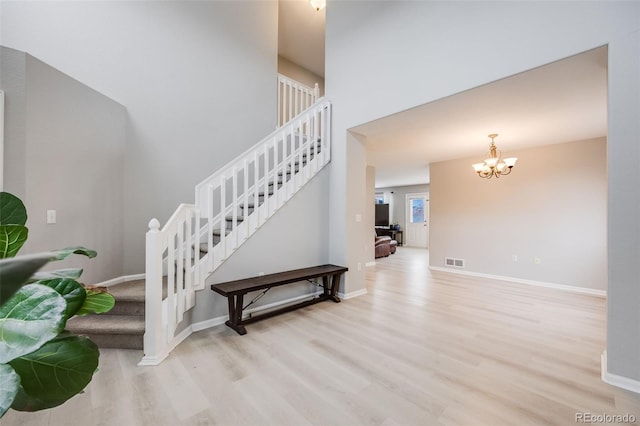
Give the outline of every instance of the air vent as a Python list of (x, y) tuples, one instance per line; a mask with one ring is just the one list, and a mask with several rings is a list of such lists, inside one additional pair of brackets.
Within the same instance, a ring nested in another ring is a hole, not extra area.
[(451, 267), (460, 268), (464, 268), (465, 266), (465, 260), (463, 259), (459, 259), (447, 257), (445, 257), (445, 265)]

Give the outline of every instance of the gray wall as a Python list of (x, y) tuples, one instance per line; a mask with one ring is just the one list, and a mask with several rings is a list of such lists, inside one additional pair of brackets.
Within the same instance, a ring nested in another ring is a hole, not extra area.
[[(2, 47), (2, 77), (0, 85), (6, 92), (7, 118), (6, 122), (5, 155), (5, 190), (19, 196), (24, 202), (28, 212), (29, 238), (20, 253), (24, 254), (77, 245), (82, 245), (98, 251), (98, 257), (92, 260), (76, 256), (49, 267), (83, 267), (85, 271), (82, 280), (88, 283), (100, 282), (123, 274), (123, 170), (126, 122), (126, 111), (124, 107), (31, 56)], [(57, 224), (46, 224), (46, 213), (49, 209), (57, 211)], [(22, 70), (22, 75), (15, 74), (14, 70)]]
[[(351, 268), (367, 256), (364, 247), (370, 232), (353, 220), (353, 212), (364, 210), (360, 198), (352, 196), (356, 186), (347, 181), (366, 174), (366, 159), (357, 158), (359, 150), (349, 151), (348, 146), (354, 142), (347, 130), (352, 127), (604, 45), (609, 46), (609, 124), (608, 147), (609, 192), (608, 215), (609, 285), (608, 335), (607, 344), (609, 372), (640, 381), (640, 312), (637, 308), (640, 297), (640, 262), (640, 191), (636, 191), (640, 178), (638, 162), (640, 131), (639, 70), (640, 32), (640, 3), (623, 1), (521, 2), (464, 1), (452, 2), (381, 1), (377, 2), (341, 1), (332, 3), (326, 12), (326, 95), (337, 105), (333, 114), (334, 155), (332, 159), (330, 186), (331, 259), (336, 263), (345, 262)], [(347, 292), (365, 288), (364, 276), (348, 275)]]
[[(195, 185), (244, 150), (274, 130), (276, 121), (277, 27), (277, 1), (133, 2), (54, 2), (3, 2), (0, 35), (4, 45), (27, 52), (125, 105), (129, 114), (124, 172), (124, 254), (126, 274), (142, 273), (144, 266), (144, 238), (149, 220), (156, 216), (163, 225), (181, 202), (193, 202)], [(73, 198), (73, 192), (65, 192), (65, 201)]]
[(406, 194), (425, 193), (429, 192), (429, 184), (423, 184), (421, 185), (412, 185), (380, 188), (376, 188), (375, 192), (381, 192), (386, 193), (390, 200), (390, 207), (391, 211), (390, 218), (391, 221), (400, 225), (402, 230), (406, 229)]
[[(224, 263), (207, 281), (210, 284), (254, 276), (260, 273), (268, 274), (327, 263), (328, 251), (328, 240), (327, 236), (328, 222), (327, 208), (328, 200), (328, 171), (326, 168), (310, 181), (297, 193)], [(205, 290), (197, 293), (197, 305), (191, 313), (191, 321), (197, 322), (228, 315), (227, 299), (210, 290), (208, 284)], [(256, 307), (316, 291), (312, 284), (296, 284), (298, 285), (272, 289), (253, 306)], [(245, 298), (245, 304), (252, 300), (250, 295)]]
[[(467, 271), (601, 290), (607, 289), (607, 193), (606, 142), (604, 138), (548, 146), (532, 149), (509, 152), (509, 156), (519, 157), (518, 162), (510, 175), (499, 179), (480, 179), (469, 166), (479, 158), (468, 158), (431, 164), (430, 202), (431, 220), (430, 245), (430, 262), (432, 266), (445, 267), (444, 256), (465, 259)], [(536, 257), (540, 259), (539, 265), (533, 261)], [(517, 262), (513, 261), (512, 255), (517, 255)]]

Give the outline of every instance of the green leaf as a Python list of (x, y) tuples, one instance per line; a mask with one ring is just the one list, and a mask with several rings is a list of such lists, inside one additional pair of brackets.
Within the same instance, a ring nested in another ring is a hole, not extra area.
[(33, 282), (44, 280), (59, 278), (68, 278), (76, 280), (79, 279), (83, 272), (83, 268), (67, 268), (53, 271), (46, 271), (38, 272), (31, 276), (28, 281)]
[(7, 258), (14, 257), (27, 240), (28, 234), (28, 229), (21, 225), (0, 225), (0, 258)]
[(12, 194), (5, 192), (0, 192), (0, 225), (25, 225), (27, 220), (27, 214), (25, 206), (20, 199)]
[(55, 260), (62, 260), (66, 258), (72, 254), (77, 254), (84, 255), (90, 258), (93, 258), (97, 256), (97, 252), (96, 251), (79, 246), (75, 247), (70, 247), (61, 249), (57, 249), (52, 251), (55, 256)]
[(88, 385), (98, 365), (99, 353), (98, 347), (86, 337), (64, 333), (44, 345), (36, 351), (22, 356), (9, 363), (14, 368), (21, 378), (21, 388), (12, 408), (21, 411), (35, 411), (53, 407), (59, 405), (80, 392)]
[(13, 368), (7, 364), (0, 364), (0, 419), (10, 407), (14, 400), (20, 386), (20, 378)]
[(75, 314), (79, 316), (96, 313), (104, 313), (109, 311), (115, 306), (115, 299), (110, 293), (103, 291), (97, 291), (93, 289), (86, 288), (86, 298), (83, 305)]
[(46, 286), (35, 284), (28, 284), (20, 289), (0, 307), (0, 363), (5, 363), (15, 358), (31, 352), (39, 348), (58, 334), (64, 326), (64, 315), (66, 308), (66, 302), (56, 291)]
[(35, 283), (47, 286), (53, 289), (61, 295), (65, 299), (67, 306), (65, 314), (65, 322), (77, 312), (84, 304), (87, 294), (84, 287), (73, 279), (63, 278), (57, 278), (55, 279), (38, 281)]
[(0, 303), (3, 303), (11, 297), (33, 274), (45, 264), (54, 258), (52, 253), (41, 253), (39, 254), (29, 255), (0, 260)]

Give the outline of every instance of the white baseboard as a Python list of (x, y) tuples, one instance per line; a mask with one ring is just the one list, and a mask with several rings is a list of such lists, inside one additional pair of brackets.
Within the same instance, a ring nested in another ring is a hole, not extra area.
[(141, 274), (127, 275), (115, 278), (95, 284), (95, 286), (105, 287), (109, 287), (115, 285), (130, 281), (140, 280), (145, 278), (145, 274), (143, 273)]
[(353, 292), (345, 293), (343, 293), (339, 292), (338, 295), (340, 298), (345, 300), (353, 298), (367, 294), (367, 288), (359, 290)]
[[(228, 320), (228, 316), (225, 315), (194, 323), (181, 332), (175, 339), (177, 341), (176, 345), (185, 339), (192, 332), (200, 331), (220, 325), (224, 324)], [(282, 307), (306, 299), (310, 299), (318, 296), (322, 292), (313, 292), (272, 303), (245, 310), (243, 314), (249, 315), (263, 311)], [(188, 332), (185, 336), (182, 335)]]
[(161, 356), (154, 357), (150, 357), (145, 355), (142, 359), (137, 365), (142, 367), (147, 366), (156, 366), (160, 364), (163, 360), (167, 358), (168, 354), (168, 353)]
[(430, 266), (429, 269), (435, 271), (463, 275), (511, 282), (515, 283), (555, 289), (570, 292), (591, 295), (601, 297), (606, 297), (607, 294), (605, 290), (599, 290), (561, 284), (552, 283), (509, 277), (488, 274), (461, 270), (456, 270), (444, 267)]
[(604, 382), (617, 387), (633, 392), (640, 394), (640, 381), (632, 379), (622, 376), (611, 373), (608, 372), (607, 357), (606, 349), (601, 356), (601, 377)]

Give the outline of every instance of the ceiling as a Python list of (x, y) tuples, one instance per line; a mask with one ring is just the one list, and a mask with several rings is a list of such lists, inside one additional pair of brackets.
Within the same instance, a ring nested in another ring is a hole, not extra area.
[[(368, 150), (368, 163), (376, 167), (376, 187), (387, 187), (429, 183), (429, 163), (467, 157), (480, 161), (486, 157), (490, 141), (487, 134), (498, 133), (496, 144), (507, 156), (510, 151), (537, 146), (602, 137), (607, 135), (607, 48), (602, 47), (488, 84), (355, 127), (349, 130), (365, 136)], [(308, 0), (279, 0), (279, 32), (278, 47), (280, 55), (320, 76), (324, 76), (324, 64), (325, 10), (318, 12), (311, 7)]]
[(496, 145), (507, 157), (510, 151), (537, 146), (602, 137), (607, 135), (607, 48), (603, 47), (522, 73), (355, 127), (350, 130), (367, 137), (368, 163), (376, 167), (376, 188), (429, 183), (428, 163), (475, 156), (474, 162), (483, 160), (487, 156), (490, 140), (488, 134), (497, 132)]
[(310, 5), (309, 0), (279, 0), (278, 49), (279, 55), (311, 71), (319, 76), (324, 77), (325, 59), (325, 9), (317, 11)]

